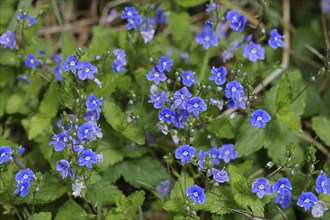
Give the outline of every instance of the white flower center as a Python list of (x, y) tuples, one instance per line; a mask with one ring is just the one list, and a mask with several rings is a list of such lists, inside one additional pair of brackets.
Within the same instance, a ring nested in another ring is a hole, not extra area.
[(285, 186), (286, 185), (282, 184), (281, 183), (280, 188), (284, 188)]
[(163, 62), (162, 65), (165, 66), (167, 65), (167, 62)]
[(89, 130), (88, 129), (84, 129), (84, 133), (87, 134)]
[(156, 99), (157, 101), (160, 100), (160, 96), (159, 95)]
[(259, 115), (257, 118), (257, 121), (261, 121), (262, 119), (261, 115), (260, 117)]
[(274, 37), (274, 41), (278, 41), (278, 37)]
[(257, 52), (257, 51), (254, 47), (251, 51), (252, 54), (256, 54)]
[(130, 10), (127, 14), (128, 16), (132, 16), (132, 12)]
[(184, 156), (187, 156), (188, 154), (187, 150), (186, 152), (185, 150), (183, 153)]
[(182, 94), (180, 97), (182, 98), (180, 99), (185, 99), (185, 95)]
[(232, 89), (232, 92), (235, 92), (237, 90), (236, 87), (232, 87), (231, 91)]
[(74, 66), (75, 64), (74, 60), (73, 62), (72, 60), (70, 63), (71, 66)]
[(165, 114), (165, 116), (167, 119), (170, 115), (169, 114)]
[(307, 197), (304, 201), (304, 202), (309, 203), (310, 201), (309, 197), (308, 199)]
[(34, 59), (30, 59), (30, 63), (33, 64), (34, 63)]
[(186, 79), (189, 80), (190, 78), (190, 76), (186, 76)]
[(198, 192), (194, 192), (193, 195), (196, 197), (198, 197)]
[(23, 179), (27, 179), (28, 177), (27, 173), (26, 175), (25, 173), (23, 176)]
[(225, 155), (229, 155), (230, 154), (230, 150), (226, 150), (225, 153)]
[(265, 189), (265, 187), (262, 183), (260, 186), (259, 184), (259, 189), (261, 189), (261, 190)]
[(205, 36), (204, 39), (205, 41), (209, 41), (210, 39), (210, 37), (209, 36)]
[(161, 75), (157, 72), (155, 72), (154, 75), (155, 77), (159, 77)]
[(85, 69), (85, 73), (89, 72), (90, 70), (91, 69), (87, 68)]
[(3, 157), (7, 154), (4, 152), (2, 154), (1, 152), (1, 157)]
[(90, 156), (86, 156), (85, 159), (85, 160), (89, 161), (90, 160)]
[(6, 37), (6, 42), (10, 43), (8, 42), (10, 42), (10, 38), (8, 37)]
[(199, 105), (198, 103), (194, 103), (194, 105), (192, 105), (196, 108), (200, 106)]
[(22, 185), (20, 191), (23, 191), (25, 187), (23, 186), (25, 185)]
[(67, 140), (67, 137), (64, 137), (63, 140), (65, 142), (67, 142), (68, 138)]

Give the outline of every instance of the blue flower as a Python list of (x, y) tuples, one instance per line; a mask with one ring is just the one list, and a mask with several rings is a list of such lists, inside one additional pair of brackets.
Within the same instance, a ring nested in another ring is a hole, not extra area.
[(94, 79), (95, 72), (96, 74), (98, 70), (94, 65), (93, 65), (90, 63), (86, 61), (85, 61), (81, 63), (81, 67), (82, 68), (78, 69), (78, 78), (81, 80), (85, 80), (87, 78), (92, 79), (90, 80)]
[(214, 168), (212, 168), (211, 171), (211, 175), (212, 175), (214, 180), (217, 182), (221, 183), (225, 182), (229, 182), (230, 180), (229, 176), (228, 178), (228, 174), (224, 169), (222, 170), (218, 170)]
[(216, 2), (212, 2), (211, 4), (206, 4), (206, 10), (205, 8), (206, 13), (209, 13), (215, 10), (218, 10), (222, 8), (222, 5), (220, 3)]
[(82, 166), (86, 165), (88, 169), (91, 169), (92, 167), (92, 163), (96, 163), (99, 162), (98, 158), (96, 153), (89, 149), (88, 150), (84, 150), (78, 160), (78, 164), (81, 166)]
[(318, 176), (316, 180), (316, 192), (319, 193), (324, 193), (330, 195), (330, 178), (328, 178), (326, 173), (325, 173), (318, 175)]
[(184, 128), (185, 123), (189, 116), (189, 113), (184, 109), (180, 109), (176, 112), (174, 112), (173, 122), (175, 127), (178, 128)]
[(177, 150), (176, 148), (175, 154), (175, 158), (177, 159), (181, 159), (182, 164), (185, 164), (192, 161), (192, 157), (195, 155), (196, 151), (192, 146), (185, 144), (187, 145), (181, 145)]
[(220, 163), (220, 159), (219, 150), (215, 148), (210, 149), (208, 152), (209, 153), (213, 164), (215, 165), (219, 165)]
[(188, 112), (193, 114), (194, 117), (196, 117), (198, 116), (200, 111), (205, 111), (207, 110), (207, 106), (206, 103), (199, 97), (198, 96), (191, 98), (187, 103), (187, 110)]
[(163, 107), (165, 104), (166, 98), (167, 100), (167, 96), (165, 92), (165, 91), (160, 92), (162, 93), (157, 94), (153, 94), (149, 97), (152, 98), (147, 102), (150, 103), (154, 103), (154, 107), (155, 109), (159, 109)]
[(61, 172), (62, 178), (63, 179), (65, 179), (68, 175), (68, 173), (73, 181), (74, 177), (74, 173), (70, 168), (70, 163), (66, 160), (62, 159), (62, 160), (56, 162), (56, 170), (60, 172)]
[(216, 36), (220, 39), (226, 39), (227, 37), (227, 35), (226, 30), (227, 32), (227, 27), (224, 23), (220, 22), (219, 22), (216, 28)]
[(82, 67), (82, 63), (78, 60), (76, 56), (72, 55), (74, 56), (68, 56), (67, 60), (63, 65), (63, 69), (66, 71), (71, 70), (72, 73), (76, 74), (77, 69), (83, 68)]
[(265, 124), (271, 120), (271, 116), (265, 111), (260, 109), (253, 112), (250, 117), (250, 125), (253, 127), (258, 126), (256, 127), (263, 128), (267, 125)]
[(114, 56), (115, 54), (115, 59), (112, 64), (115, 74), (116, 73), (124, 72), (126, 70), (124, 66), (125, 66), (127, 62), (126, 58), (126, 54), (124, 50), (120, 49), (115, 49), (113, 52)]
[(150, 71), (147, 75), (147, 79), (150, 81), (154, 81), (155, 84), (159, 84), (161, 80), (162, 81), (165, 81), (167, 78), (164, 72), (158, 70), (158, 69), (154, 67), (153, 66), (152, 71)]
[(24, 14), (22, 13), (18, 13), (17, 16), (17, 18), (16, 18), (18, 21), (22, 19), (24, 19)]
[(54, 74), (54, 78), (58, 81), (62, 81), (62, 70), (61, 65), (58, 65), (54, 67), (53, 70)]
[(271, 195), (272, 193), (272, 186), (269, 182), (268, 179), (261, 177), (263, 178), (258, 178), (252, 185), (252, 191), (253, 193), (257, 193), (258, 198), (260, 198), (260, 199), (265, 195)]
[(135, 9), (134, 6), (127, 6), (129, 7), (125, 7), (125, 11), (123, 12), (122, 13), (121, 18), (123, 19), (127, 19), (128, 23), (126, 26), (127, 29), (130, 30), (133, 28), (133, 29), (137, 29), (138, 27), (142, 22), (142, 20), (138, 13)]
[(214, 106), (218, 107), (218, 108), (220, 112), (223, 108), (224, 101), (221, 99), (222, 100), (218, 100), (216, 99), (211, 97), (209, 100), (210, 100), (210, 104)]
[(207, 49), (211, 46), (217, 46), (218, 44), (218, 39), (216, 35), (212, 29), (212, 24), (209, 22), (207, 22), (204, 28), (197, 34), (196, 38), (196, 42), (199, 44), (203, 45), (204, 48)]
[(84, 120), (87, 121), (95, 121), (99, 120), (100, 116), (100, 115), (99, 111), (95, 110), (87, 110), (85, 113)]
[(86, 103), (86, 107), (91, 110), (95, 110), (100, 112), (101, 110), (100, 106), (102, 106), (102, 101), (99, 99), (98, 99), (93, 93), (88, 96), (88, 99)]
[(195, 185), (190, 187), (186, 190), (186, 195), (194, 202), (196, 202), (200, 204), (203, 204), (205, 202), (206, 196), (204, 192), (204, 189), (198, 186), (199, 185)]
[(237, 10), (230, 10), (232, 11), (228, 11), (226, 15), (226, 19), (228, 20), (231, 29), (238, 32), (242, 32), (244, 29), (246, 22), (247, 21), (245, 16), (239, 14), (241, 13)]
[(307, 211), (311, 208), (309, 207), (315, 206), (313, 205), (317, 204), (318, 200), (316, 196), (311, 192), (303, 192), (299, 197), (297, 201), (297, 205), (301, 207), (304, 207), (304, 210)]
[(29, 23), (28, 22), (28, 27), (32, 27), (36, 22), (36, 18), (32, 16), (28, 15), (26, 18), (26, 19)]
[(74, 140), (73, 138), (72, 143), (74, 151), (75, 151), (79, 154), (78, 155), (84, 150), (85, 150), (84, 145), (83, 147), (84, 141), (78, 140)]
[(0, 164), (4, 163), (5, 162), (7, 163), (11, 161), (12, 160), (12, 156), (13, 152), (11, 147), (9, 146), (0, 146)]
[(256, 62), (258, 60), (264, 60), (264, 53), (265, 51), (260, 44), (256, 44), (252, 42), (248, 43), (250, 44), (245, 45), (244, 49), (243, 50), (243, 56), (247, 58), (252, 62)]
[(26, 66), (30, 67), (34, 69), (36, 69), (37, 65), (38, 67), (38, 62), (35, 58), (33, 54), (28, 54), (27, 59), (25, 61)]
[(21, 146), (17, 149), (17, 150), (18, 155), (22, 155), (25, 151), (25, 148)]
[(225, 163), (229, 163), (229, 161), (237, 158), (237, 153), (235, 149), (233, 144), (225, 144), (220, 148), (219, 149), (219, 158), (223, 159)]
[(281, 194), (279, 195), (283, 195), (287, 192), (291, 192), (289, 191), (293, 189), (292, 188), (290, 181), (286, 178), (280, 178), (279, 180), (274, 183), (273, 187), (273, 191), (276, 193)]
[(164, 108), (159, 114), (158, 116), (159, 120), (164, 121), (165, 121), (169, 124), (171, 124), (172, 120), (173, 122), (174, 113), (168, 108)]
[(269, 46), (274, 49), (277, 49), (279, 47), (284, 47), (283, 36), (278, 33), (277, 29), (273, 29), (270, 33), (271, 37), (268, 41)]
[(21, 197), (25, 197), (28, 193), (29, 192), (30, 182), (26, 182), (26, 181), (24, 182), (19, 182), (17, 186), (17, 188), (14, 192), (15, 194), (19, 194)]
[(221, 66), (217, 68), (215, 67), (213, 67), (211, 71), (211, 77), (210, 75), (209, 80), (214, 80), (216, 85), (221, 85), (225, 83), (226, 79), (227, 71), (225, 67)]
[(174, 102), (171, 106), (171, 108), (175, 108), (180, 107), (184, 109), (186, 109), (187, 106), (186, 106), (189, 99), (192, 95), (187, 88), (188, 87), (184, 87), (179, 90), (177, 90), (174, 94), (173, 99), (174, 97)]
[(0, 44), (2, 44), (3, 48), (5, 48), (10, 47), (8, 48), (13, 49), (15, 47), (16, 43), (15, 37), (14, 33), (9, 30), (8, 30), (0, 36)]
[[(311, 213), (314, 218), (319, 218), (323, 217), (324, 213), (324, 211), (328, 210), (328, 208), (326, 204), (326, 203), (321, 200), (317, 200), (319, 201), (313, 206), (312, 207)], [(330, 5), (330, 2), (329, 3)]]
[(198, 163), (200, 168), (202, 169), (206, 169), (206, 167), (204, 165), (205, 161), (205, 157), (210, 155), (208, 153), (201, 150), (200, 150), (198, 154), (198, 159), (199, 157)]
[(33, 171), (28, 168), (26, 168), (21, 170), (16, 174), (15, 179), (18, 183), (26, 182), (30, 183), (34, 178), (35, 180), (35, 175)]
[(172, 60), (165, 56), (161, 56), (159, 59), (159, 64), (158, 62), (157, 68), (160, 72), (164, 72), (165, 70), (169, 72), (171, 71), (171, 68), (170, 68), (173, 64), (173, 60)]
[(325, 14), (330, 13), (330, 0), (321, 0), (320, 5), (322, 13)]
[(231, 108), (237, 108), (246, 109), (246, 100), (243, 98), (242, 98), (238, 100), (233, 99), (229, 99), (228, 102), (228, 107)]
[(182, 71), (182, 83), (186, 86), (190, 87), (192, 84), (197, 82), (197, 79), (196, 81), (194, 74), (195, 76), (195, 73), (191, 71)]
[(30, 85), (30, 81), (26, 75), (25, 72), (24, 74), (18, 75), (17, 78), (19, 80), (21, 80), (28, 85)]
[(280, 204), (283, 209), (284, 209), (290, 206), (291, 204), (291, 199), (292, 195), (290, 191), (285, 191), (285, 193), (283, 194), (279, 194), (275, 197), (274, 202), (276, 204)]
[(235, 40), (234, 41), (230, 43), (226, 50), (222, 53), (223, 62), (227, 62), (229, 60), (234, 57), (234, 55), (235, 51), (239, 49), (241, 47), (242, 43), (241, 41)]
[(171, 189), (171, 184), (170, 180), (165, 180), (160, 182), (159, 182), (156, 187), (156, 189), (164, 198), (167, 197)]
[(225, 94), (226, 98), (231, 99), (241, 100), (244, 96), (244, 88), (240, 83), (235, 80), (232, 81), (227, 83), (226, 85)]
[(168, 22), (165, 16), (164, 17), (164, 12), (162, 8), (157, 8), (156, 13), (156, 22), (159, 24), (167, 24)]
[(54, 134), (53, 138), (52, 138), (53, 140), (49, 142), (49, 145), (54, 145), (55, 152), (56, 151), (60, 151), (64, 149), (64, 147), (66, 147), (69, 141), (70, 137), (67, 131), (66, 130), (58, 134)]
[(88, 122), (83, 124), (78, 128), (77, 135), (80, 141), (81, 140), (91, 140), (93, 138), (94, 134), (94, 127), (90, 122), (89, 124)]

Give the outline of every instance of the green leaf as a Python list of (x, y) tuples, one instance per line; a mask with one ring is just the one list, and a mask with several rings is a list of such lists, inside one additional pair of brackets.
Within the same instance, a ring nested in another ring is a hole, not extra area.
[(280, 82), (279, 87), (277, 93), (275, 105), (275, 112), (279, 112), (282, 109), (289, 109), (291, 106), (292, 102), (292, 98), (291, 85), (290, 80), (287, 73), (285, 73), (282, 78)]
[(236, 138), (237, 142), (235, 144), (235, 148), (237, 152), (239, 157), (241, 156), (245, 156), (257, 151), (257, 150), (261, 149), (264, 143), (264, 130), (257, 127), (251, 127), (247, 121), (247, 119), (239, 129), (238, 134)]
[(28, 134), (28, 139), (31, 140), (38, 136), (40, 134), (46, 131), (44, 130), (50, 125), (51, 119), (47, 117), (44, 117), (38, 114), (34, 116), (30, 119)]
[(41, 213), (37, 213), (33, 214), (32, 218), (34, 219), (32, 220), (52, 220), (52, 216), (51, 212), (39, 212)]
[(296, 115), (292, 112), (285, 110), (283, 110), (276, 114), (277, 119), (287, 126), (289, 128), (299, 133), (303, 133), (301, 122), (301, 118), (300, 117)]
[(262, 217), (264, 216), (264, 209), (263, 202), (255, 195), (251, 193), (249, 194), (236, 193), (234, 197), (234, 199), (237, 203), (239, 205), (245, 209), (249, 211), (250, 210), (252, 210), (252, 212), (255, 216)]
[(18, 66), (20, 62), (18, 58), (17, 53), (12, 50), (8, 49), (3, 49), (1, 48), (0, 64), (6, 66)]
[(314, 131), (315, 131), (317, 135), (325, 144), (325, 145), (330, 146), (330, 119), (326, 117), (321, 116), (317, 116), (312, 118), (312, 127)]
[(124, 161), (115, 165), (115, 169), (120, 171), (125, 181), (133, 186), (137, 187), (141, 187), (141, 184), (138, 182), (143, 182), (149, 185), (154, 186), (161, 181), (169, 178), (168, 174), (165, 168), (161, 165), (159, 161), (153, 159), (147, 156), (135, 159), (133, 159)]
[(39, 109), (40, 113), (45, 116), (51, 118), (55, 117), (57, 113), (59, 101), (60, 101), (60, 97), (58, 96), (59, 90), (57, 82), (54, 81), (49, 87), (46, 93), (45, 94), (43, 99), (40, 104)]
[[(169, 21), (168, 26), (169, 24), (170, 33), (172, 34), (173, 40), (177, 43), (181, 43), (180, 47), (181, 46), (182, 48), (182, 44), (187, 45), (190, 41), (186, 39), (191, 37), (190, 30), (189, 31), (190, 26), (190, 18), (188, 13), (182, 13), (178, 14), (174, 12), (169, 15)], [(186, 2), (190, 2), (192, 1), (188, 1)]]
[(9, 99), (11, 94), (9, 90), (3, 90), (5, 91), (1, 91), (0, 96), (0, 118), (4, 115), (7, 104), (7, 102)]
[(185, 199), (186, 197), (186, 189), (191, 186), (194, 185), (194, 180), (190, 177), (188, 173), (182, 172), (177, 181), (174, 185), (173, 189), (171, 190), (170, 197), (172, 199), (178, 198)]
[(175, 3), (181, 6), (186, 8), (195, 7), (202, 4), (207, 2), (207, 0), (175, 0)]
[(235, 166), (230, 164), (228, 167), (228, 171), (232, 186), (235, 190), (236, 191), (242, 192), (247, 190), (247, 181), (245, 177), (242, 174)]
[(163, 206), (164, 209), (168, 211), (173, 211), (181, 213), (185, 212), (184, 211), (186, 206), (185, 202), (186, 201), (181, 198), (173, 198), (175, 199), (171, 199), (165, 202), (165, 204)]
[(304, 113), (306, 105), (307, 99), (307, 93), (310, 93), (310, 88), (307, 89), (309, 90), (303, 90), (305, 89), (305, 85), (304, 80), (300, 71), (301, 70), (296, 69), (288, 73), (288, 77), (289, 77), (291, 85), (292, 97), (294, 99), (291, 105), (290, 109), (295, 115), (300, 116)]
[(83, 208), (74, 201), (73, 200), (69, 200), (66, 202), (59, 208), (55, 218), (55, 220), (65, 220), (69, 219), (82, 220), (88, 219), (87, 216), (87, 215)]
[(221, 118), (221, 119), (213, 121), (210, 123), (208, 125), (206, 129), (213, 135), (218, 138), (225, 138), (229, 139), (234, 138), (234, 134), (233, 129), (231, 122), (227, 119), (225, 118)]
[[(229, 213), (229, 211), (223, 207), (227, 207), (227, 208), (229, 207), (225, 205), (225, 202), (221, 196), (220, 198), (216, 195), (215, 195), (212, 193), (207, 192), (206, 195), (206, 200), (203, 206), (205, 210), (215, 214), (221, 215)], [(221, 195), (220, 193), (219, 195)]]
[(24, 99), (18, 94), (14, 94), (11, 96), (10, 97), (8, 101), (7, 100), (6, 113), (11, 114), (13, 114), (19, 112), (20, 109), (25, 103)]
[(101, 180), (88, 187), (87, 193), (86, 194), (86, 198), (91, 201), (92, 205), (93, 203), (95, 207), (102, 205), (114, 204), (115, 202), (115, 197), (116, 195), (121, 193), (117, 188), (116, 186), (109, 184), (109, 182), (104, 180)]

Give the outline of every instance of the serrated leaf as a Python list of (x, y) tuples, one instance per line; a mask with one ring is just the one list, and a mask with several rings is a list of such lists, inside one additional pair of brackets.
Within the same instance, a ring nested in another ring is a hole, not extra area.
[(59, 101), (60, 101), (59, 96), (58, 97), (59, 90), (57, 82), (53, 82), (49, 87), (46, 93), (45, 94), (43, 99), (40, 104), (39, 109), (39, 110), (41, 114), (50, 118), (55, 117), (57, 113)]
[(125, 195), (121, 194), (116, 196), (116, 204), (117, 208), (111, 210), (110, 215), (106, 218), (109, 219), (121, 219), (122, 215), (124, 215), (125, 219), (131, 218), (135, 216), (139, 209), (142, 205), (145, 198), (145, 192), (143, 191), (137, 191), (126, 197)]
[(168, 173), (167, 173), (165, 168), (158, 161), (151, 158), (147, 156), (135, 159), (133, 159), (124, 161), (119, 163), (115, 165), (115, 169), (119, 170), (123, 177), (125, 181), (132, 185), (139, 188), (142, 185), (138, 182), (143, 182), (149, 185), (154, 186), (159, 182), (166, 179), (169, 179)]
[(311, 93), (309, 89), (304, 91), (305, 87), (305, 85), (304, 80), (300, 71), (301, 70), (296, 69), (294, 70), (289, 72), (288, 75), (291, 84), (292, 98), (294, 99), (291, 105), (290, 109), (295, 115), (300, 116), (304, 113), (307, 99), (307, 93)]
[(203, 206), (205, 209), (205, 210), (215, 214), (221, 215), (229, 213), (227, 209), (223, 208), (226, 207), (228, 208), (225, 204), (224, 200), (223, 200), (217, 196), (212, 193), (207, 192), (206, 195), (206, 200)]
[(235, 166), (230, 164), (228, 167), (228, 172), (231, 183), (235, 190), (240, 192), (246, 190), (247, 181), (245, 177), (239, 171)]
[(173, 198), (175, 199), (171, 199), (165, 202), (165, 204), (163, 206), (164, 209), (168, 211), (174, 211), (179, 213), (183, 213), (185, 209), (186, 205), (185, 206), (185, 201), (183, 199), (179, 198)]
[(59, 208), (55, 218), (55, 220), (65, 220), (69, 219), (82, 220), (88, 219), (86, 213), (83, 208), (74, 201), (73, 200), (69, 200), (66, 202)]
[(52, 219), (52, 215), (51, 212), (39, 212), (41, 213), (37, 213), (33, 214), (32, 218), (34, 219), (32, 220), (50, 220)]
[(109, 182), (107, 181), (101, 180), (88, 187), (87, 193), (86, 194), (86, 198), (96, 207), (102, 204), (103, 205), (114, 204), (115, 202), (115, 197), (116, 195), (121, 193), (117, 188), (117, 186), (109, 184)]
[(316, 133), (319, 138), (328, 146), (330, 146), (330, 119), (326, 117), (321, 116), (317, 116), (312, 118), (312, 127), (313, 129)]
[(242, 206), (245, 209), (249, 211), (250, 210), (252, 210), (252, 212), (255, 216), (259, 217), (263, 217), (264, 215), (264, 209), (263, 202), (256, 196), (252, 194), (248, 194), (236, 193), (234, 197), (234, 198), (238, 205)]
[(190, 177), (188, 173), (182, 172), (170, 193), (170, 198), (173, 199), (178, 198), (185, 199), (186, 197), (186, 189), (191, 186), (194, 185), (194, 180)]
[(234, 137), (233, 127), (232, 127), (231, 123), (228, 119), (224, 118), (221, 118), (221, 119), (213, 121), (210, 123), (208, 125), (206, 129), (217, 138), (225, 138), (230, 139)]
[(38, 115), (33, 116), (30, 120), (28, 134), (28, 139), (31, 140), (38, 136), (40, 134), (44, 132), (45, 130), (49, 125), (51, 121), (51, 119), (47, 117), (41, 117), (43, 116), (36, 114)]
[(20, 109), (25, 103), (24, 99), (19, 95), (18, 94), (14, 94), (11, 96), (10, 97), (7, 102), (6, 109), (6, 113), (11, 114), (13, 114), (19, 112)]
[(299, 133), (303, 133), (301, 122), (301, 118), (293, 113), (289, 111), (283, 110), (276, 114), (277, 119), (284, 124), (289, 128)]
[(236, 138), (237, 142), (235, 144), (235, 148), (237, 152), (239, 157), (244, 155), (245, 156), (257, 151), (257, 150), (261, 149), (264, 143), (264, 130), (257, 127), (251, 127), (249, 123), (245, 122), (239, 129), (238, 134)]
[(282, 77), (282, 79), (281, 79), (277, 93), (275, 105), (275, 112), (277, 112), (281, 110), (282, 109), (289, 109), (291, 106), (292, 102), (292, 98), (291, 85), (290, 80), (286, 72)]

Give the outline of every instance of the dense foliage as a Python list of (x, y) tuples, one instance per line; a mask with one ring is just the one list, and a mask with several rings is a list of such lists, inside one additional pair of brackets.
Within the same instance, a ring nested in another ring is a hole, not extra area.
[(157, 1), (78, 1), (1, 0), (0, 5), (0, 121), (0, 219), (256, 219), (330, 219), (330, 88), (329, 84), (330, 48), (330, 1), (256, 0), (227, 1), (185, 0)]

